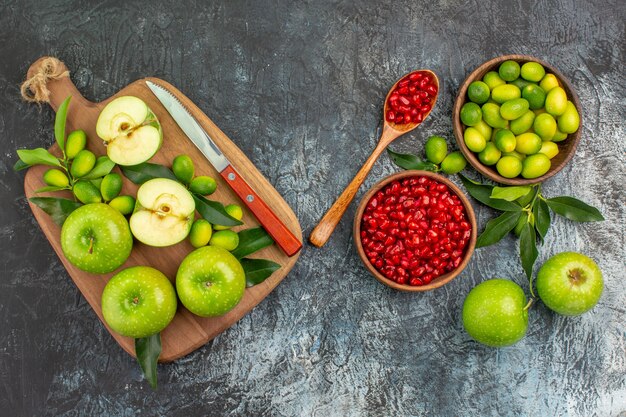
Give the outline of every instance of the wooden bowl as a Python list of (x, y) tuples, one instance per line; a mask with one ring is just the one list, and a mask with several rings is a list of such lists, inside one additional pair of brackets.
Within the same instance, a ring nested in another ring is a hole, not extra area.
[[(560, 71), (551, 65), (535, 57), (524, 55), (505, 55), (487, 61), (481, 65), (468, 76), (460, 88), (453, 109), (453, 129), (459, 147), (470, 164), (483, 175), (496, 182), (511, 185), (527, 185), (541, 182), (551, 177), (561, 170), (570, 160), (573, 156), (581, 137), (582, 127), (582, 110), (578, 97), (569, 81)], [(525, 179), (521, 177), (511, 178), (506, 178), (500, 175), (494, 166), (488, 166), (481, 163), (477, 155), (467, 148), (463, 136), (465, 128), (460, 119), (460, 110), (467, 100), (467, 88), (474, 81), (481, 80), (486, 73), (493, 70), (497, 72), (499, 65), (506, 60), (512, 60), (521, 64), (531, 61), (540, 63), (546, 69), (546, 73), (551, 73), (556, 76), (561, 86), (565, 91), (569, 100), (573, 102), (580, 116), (580, 128), (574, 133), (569, 135), (565, 140), (557, 142), (559, 153), (551, 161), (551, 169), (545, 174), (537, 178)]]
[[(474, 251), (477, 235), (477, 226), (474, 211), (468, 199), (460, 189), (448, 179), (441, 175), (426, 171), (413, 170), (409, 170), (390, 175), (373, 186), (363, 197), (357, 209), (354, 220), (353, 229), (354, 240), (358, 254), (366, 267), (377, 280), (386, 285), (397, 290), (412, 292), (422, 292), (432, 290), (440, 287), (451, 281), (462, 272), (467, 265)], [(466, 211), (468, 220), (471, 226), (471, 235), (462, 260), (458, 267), (454, 270), (438, 277), (434, 279), (429, 283), (421, 286), (413, 286), (406, 284), (399, 284), (383, 276), (369, 261), (362, 246), (360, 233), (362, 217), (366, 206), (375, 193), (393, 181), (416, 176), (423, 176), (428, 177), (446, 185), (459, 197)]]

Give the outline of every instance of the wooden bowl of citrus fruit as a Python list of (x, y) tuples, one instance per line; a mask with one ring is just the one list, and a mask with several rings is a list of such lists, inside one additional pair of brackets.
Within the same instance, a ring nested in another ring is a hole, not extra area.
[(511, 185), (526, 185), (541, 182), (552, 176), (562, 169), (573, 156), (581, 136), (582, 123), (580, 102), (569, 81), (553, 66), (535, 57), (523, 55), (504, 55), (485, 62), (470, 74), (461, 86), (453, 108), (453, 126), (457, 143), (470, 164), (483, 175), (499, 183)]

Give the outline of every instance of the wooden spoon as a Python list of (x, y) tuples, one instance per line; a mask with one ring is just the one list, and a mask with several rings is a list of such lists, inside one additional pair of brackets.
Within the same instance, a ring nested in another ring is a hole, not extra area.
[[(315, 246), (319, 247), (323, 246), (327, 241), (341, 219), (345, 211), (377, 159), (390, 143), (404, 134), (417, 128), (427, 117), (434, 107), (439, 93), (439, 81), (435, 73), (429, 70), (416, 70), (400, 78), (392, 87), (389, 91), (386, 97), (384, 106), (383, 117), (384, 122), (381, 136), (375, 149), (350, 183), (313, 230), (308, 240)], [(437, 92), (431, 104), (431, 108), (427, 113), (423, 115), (422, 122), (416, 123), (397, 124), (393, 122), (388, 122), (385, 116), (388, 112), (389, 108), (389, 97), (396, 88), (399, 82), (409, 75), (418, 72), (425, 73), (432, 78), (432, 82), (437, 88)]]

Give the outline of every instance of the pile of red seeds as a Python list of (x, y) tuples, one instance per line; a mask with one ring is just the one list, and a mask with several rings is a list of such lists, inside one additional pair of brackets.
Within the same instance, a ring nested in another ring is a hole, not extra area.
[(457, 268), (462, 260), (471, 235), (471, 225), (468, 220), (465, 208), (459, 198), (447, 185), (425, 176), (416, 176), (391, 182), (375, 194), (366, 205), (362, 218), (360, 233), (362, 247), (371, 264), (385, 277), (398, 283), (416, 286), (429, 283), (434, 279)]
[(438, 87), (435, 83), (431, 74), (423, 71), (417, 71), (409, 74), (399, 81), (396, 87), (389, 96), (387, 113), (385, 116), (387, 121), (399, 124), (417, 123), (421, 123), (425, 117), (430, 111), (438, 91)]

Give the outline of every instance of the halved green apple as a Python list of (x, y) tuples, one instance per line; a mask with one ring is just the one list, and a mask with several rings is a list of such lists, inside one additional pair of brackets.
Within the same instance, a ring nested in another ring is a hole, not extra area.
[(185, 239), (189, 233), (194, 219), (195, 205), (194, 199), (185, 187), (173, 180), (162, 178), (158, 178), (147, 181), (138, 189), (135, 210), (129, 221), (131, 232), (138, 240), (150, 246), (163, 247), (173, 245)]
[(123, 96), (115, 99), (105, 106), (98, 118), (96, 126), (97, 135), (106, 143), (108, 156), (115, 164), (126, 166), (136, 165), (145, 162), (154, 156), (161, 146), (162, 140), (162, 129), (156, 116), (142, 99), (132, 96)]

